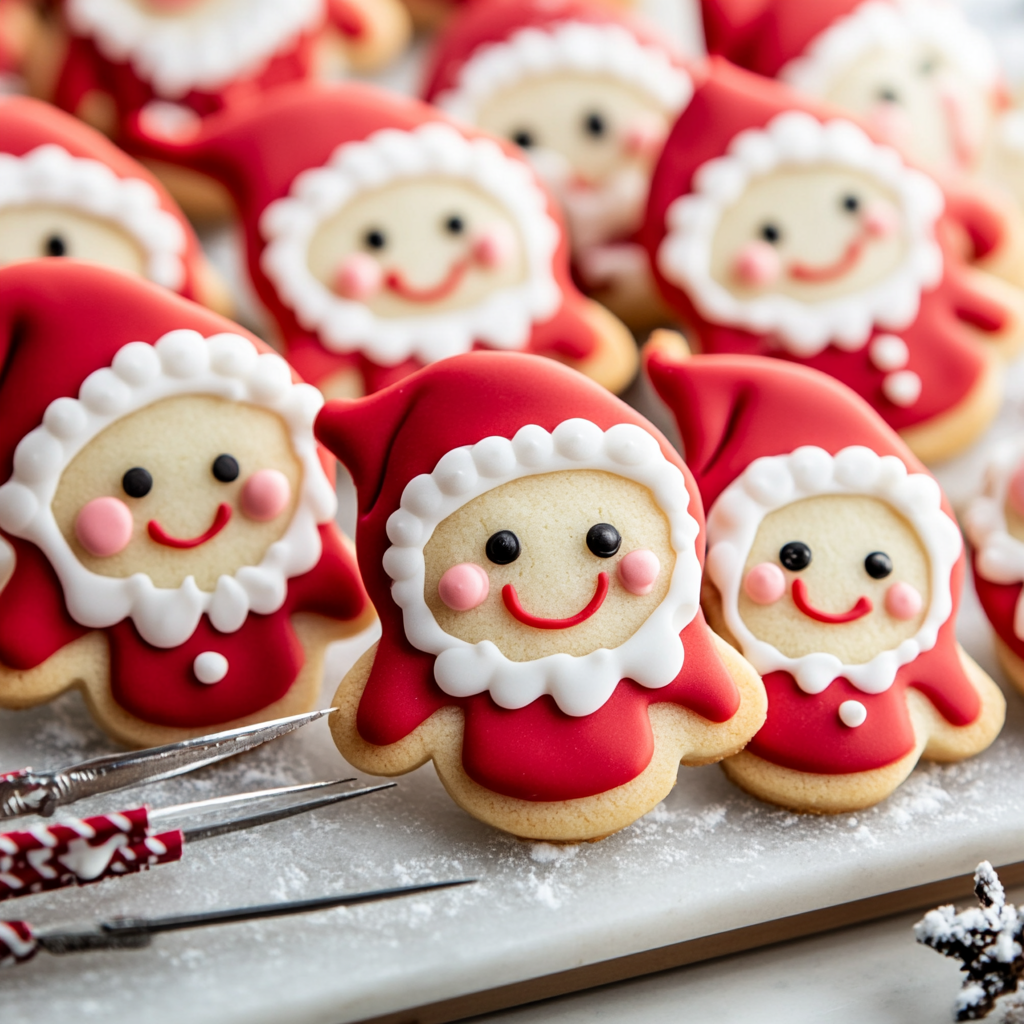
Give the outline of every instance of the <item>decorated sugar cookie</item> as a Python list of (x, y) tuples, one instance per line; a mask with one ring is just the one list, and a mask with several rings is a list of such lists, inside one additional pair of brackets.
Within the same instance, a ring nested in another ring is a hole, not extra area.
[[(408, 36), (407, 17), (397, 0), (60, 0), (61, 38), (49, 44), (64, 55), (55, 81), (44, 97), (112, 135), (131, 150), (137, 134), (157, 140), (166, 135), (193, 131), (200, 120), (221, 109), (243, 106), (282, 84), (316, 75), (318, 48), (342, 40), (341, 49), (351, 65), (364, 70), (387, 63), (405, 44)], [(230, 209), (225, 196), (205, 181), (177, 173), (166, 180), (191, 214), (224, 216)]]
[(38, 704), (78, 686), (101, 726), (124, 742), (145, 745), (311, 709), (318, 695), (325, 646), (362, 629), (373, 617), (350, 549), (333, 522), (336, 502), (326, 456), (311, 432), (322, 398), (313, 387), (298, 382), (283, 359), (229, 321), (137, 278), (79, 261), (39, 260), (0, 268), (0, 402), (4, 411), (0, 448), (0, 705), (15, 708)]
[(0, 98), (0, 265), (40, 257), (67, 257), (91, 261), (132, 273), (226, 313), (232, 302), (226, 288), (202, 253), (197, 239), (185, 216), (152, 174), (93, 129), (50, 105), (24, 97)]
[(513, 148), (475, 131), (460, 129), (432, 107), (366, 85), (307, 84), (280, 90), (247, 113), (224, 113), (193, 141), (175, 147), (175, 160), (218, 177), (238, 200), (245, 232), (249, 270), (256, 291), (277, 325), (288, 358), (300, 373), (330, 396), (369, 393), (432, 361), (479, 347), (539, 353), (563, 360), (613, 390), (622, 390), (634, 376), (637, 361), (635, 341), (619, 320), (577, 291), (569, 276), (567, 243), (555, 204), (543, 185)]
[(704, 608), (714, 629), (735, 644), (762, 675), (768, 694), (768, 720), (745, 751), (723, 763), (729, 777), (756, 796), (797, 810), (834, 813), (870, 806), (890, 794), (922, 758), (953, 762), (985, 750), (1002, 728), (1006, 703), (995, 684), (956, 643), (955, 620), (965, 568), (962, 539), (951, 509), (935, 480), (877, 415), (849, 389), (808, 368), (746, 356), (698, 356), (681, 361), (656, 347), (646, 361), (650, 380), (677, 418), (687, 457), (708, 510)]
[(739, 750), (764, 719), (764, 690), (746, 662), (710, 632), (699, 609), (703, 534), (701, 504), (686, 468), (664, 438), (636, 412), (568, 368), (525, 355), (478, 352), (444, 360), (367, 399), (328, 403), (318, 419), (317, 434), (353, 473), (359, 498), (357, 540), (361, 570), (382, 621), (382, 639), (353, 669), (338, 689), (332, 730), (345, 759), (371, 774), (404, 774), (431, 758), (449, 794), (470, 814), (520, 837), (566, 841), (600, 838), (629, 824), (656, 805), (674, 785), (679, 764), (704, 764)]
[(1024, 589), (1024, 446), (1019, 438), (1010, 438), (1001, 442), (992, 453), (987, 469), (984, 490), (970, 505), (966, 518), (966, 531), (973, 548), (974, 584), (983, 608), (995, 631), (996, 649), (1000, 663), (1018, 690), (1024, 691), (1024, 600), (1020, 597)]
[(457, 118), (520, 145), (561, 203), (569, 223), (576, 273), (586, 289), (633, 324), (653, 321), (664, 314), (651, 278), (647, 255), (633, 237), (642, 224), (652, 170), (671, 125), (693, 91), (691, 77), (680, 60), (651, 27), (596, 0), (493, 0), (468, 6), (439, 38), (426, 79), (425, 97)]
[(938, 185), (841, 115), (803, 100), (787, 88), (718, 62), (675, 126), (655, 174), (644, 235), (665, 296), (706, 352), (774, 355), (823, 370), (854, 389), (873, 406), (923, 460), (942, 459), (967, 446), (983, 431), (998, 409), (1001, 389), (995, 353), (1017, 352), (1024, 341), (1024, 310), (1018, 290), (966, 266), (944, 227), (953, 218), (968, 232), (990, 227), (985, 211), (962, 195), (947, 205)]

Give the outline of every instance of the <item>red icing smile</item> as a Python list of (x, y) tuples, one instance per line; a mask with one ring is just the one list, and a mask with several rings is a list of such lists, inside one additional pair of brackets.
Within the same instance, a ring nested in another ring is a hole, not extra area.
[(470, 265), (469, 259), (462, 259), (452, 265), (446, 277), (436, 285), (426, 288), (417, 288), (409, 284), (397, 270), (388, 271), (383, 282), (387, 288), (408, 301), (424, 303), (436, 302), (448, 296), (459, 286)]
[(792, 263), (788, 269), (789, 276), (795, 279), (811, 283), (820, 283), (830, 281), (845, 276), (859, 261), (863, 253), (867, 239), (866, 233), (862, 233), (851, 241), (840, 258), (831, 264), (819, 267), (798, 263)]
[(822, 611), (814, 607), (810, 602), (807, 595), (806, 584), (802, 579), (795, 579), (792, 586), (792, 595), (794, 603), (802, 613), (817, 621), (830, 624), (839, 624), (855, 621), (870, 613), (873, 608), (872, 602), (865, 596), (861, 596), (852, 608), (846, 612), (835, 614)]
[(507, 583), (502, 589), (502, 598), (507, 609), (518, 621), (535, 628), (552, 630), (570, 628), (587, 620), (600, 609), (609, 591), (609, 573), (601, 572), (598, 577), (595, 594), (586, 607), (572, 616), (561, 619), (544, 618), (532, 615), (523, 608), (513, 585)]
[(221, 503), (218, 508), (213, 522), (207, 531), (197, 537), (184, 539), (174, 537), (168, 534), (156, 520), (151, 520), (148, 524), (148, 533), (152, 540), (165, 546), (180, 549), (189, 549), (199, 547), (217, 535), (227, 524), (230, 520), (232, 515), (232, 507), (226, 503)]

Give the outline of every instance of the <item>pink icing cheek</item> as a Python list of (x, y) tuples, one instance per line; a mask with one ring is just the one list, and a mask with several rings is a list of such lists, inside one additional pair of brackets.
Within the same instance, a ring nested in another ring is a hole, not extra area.
[(241, 508), (246, 517), (257, 522), (267, 522), (273, 520), (285, 510), (291, 500), (291, 486), (284, 474), (275, 469), (261, 469), (246, 480), (241, 492)]
[(872, 236), (879, 239), (891, 236), (899, 229), (900, 224), (899, 217), (896, 211), (890, 204), (883, 202), (875, 202), (868, 205), (865, 211), (863, 221), (866, 231)]
[(77, 514), (74, 525), (75, 535), (85, 550), (96, 557), (110, 557), (124, 550), (132, 539), (134, 528), (132, 513), (124, 503), (114, 497), (101, 497), (88, 502)]
[(889, 587), (885, 596), (885, 609), (894, 618), (905, 621), (915, 618), (921, 610), (923, 603), (921, 595), (917, 589), (905, 582), (898, 582)]
[(480, 566), (473, 563), (461, 563), (450, 568), (444, 573), (438, 583), (438, 594), (444, 604), (452, 610), (463, 612), (478, 607), (489, 595), (489, 576)]
[(638, 596), (643, 596), (651, 592), (660, 573), (660, 563), (656, 555), (649, 550), (642, 549), (629, 552), (618, 564), (618, 574), (620, 582), (627, 591)]
[(639, 119), (626, 130), (624, 137), (624, 148), (628, 154), (640, 157), (657, 158), (663, 146), (666, 134), (666, 127), (661, 119)]
[(1024, 463), (1020, 464), (1013, 474), (1009, 482), (1008, 493), (1008, 498), (1010, 507), (1014, 513), (1023, 518), (1024, 518)]
[(768, 605), (777, 601), (786, 593), (786, 579), (780, 567), (773, 563), (766, 562), (754, 566), (747, 574), (743, 583), (743, 590), (751, 600), (760, 605)]
[(757, 240), (745, 244), (737, 254), (733, 267), (733, 273), (737, 280), (748, 286), (764, 287), (775, 283), (781, 275), (781, 261), (777, 250), (768, 242)]
[(474, 261), (483, 267), (490, 269), (498, 269), (508, 264), (515, 256), (517, 249), (516, 239), (513, 231), (507, 224), (496, 223), (479, 234), (473, 241), (472, 254)]
[(337, 269), (334, 282), (334, 289), (341, 297), (359, 301), (371, 298), (382, 288), (383, 273), (379, 263), (372, 257), (364, 253), (353, 253), (345, 259)]
[(910, 133), (911, 127), (909, 119), (904, 111), (898, 104), (890, 102), (881, 102), (876, 105), (868, 112), (867, 119), (870, 125), (881, 138), (888, 142), (899, 142), (907, 137)]

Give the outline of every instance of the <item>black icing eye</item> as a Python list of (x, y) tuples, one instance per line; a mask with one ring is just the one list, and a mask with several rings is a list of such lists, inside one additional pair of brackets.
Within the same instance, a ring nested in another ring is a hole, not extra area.
[(812, 555), (810, 547), (803, 542), (793, 541), (784, 545), (779, 552), (779, 559), (784, 568), (796, 572), (802, 571), (811, 563)]
[(64, 257), (67, 253), (67, 245), (65, 239), (59, 234), (54, 233), (46, 238), (43, 248), (46, 255), (52, 257)]
[(149, 471), (141, 467), (135, 467), (128, 470), (122, 478), (122, 488), (129, 497), (136, 498), (141, 498), (145, 496), (151, 491), (153, 484), (153, 478)]
[(782, 233), (780, 228), (773, 223), (767, 223), (762, 225), (759, 232), (762, 239), (772, 244), (776, 244), (781, 241)]
[(520, 555), (521, 547), (518, 537), (510, 530), (501, 530), (491, 536), (486, 543), (485, 552), (490, 561), (499, 565), (505, 565), (514, 562)]
[(861, 203), (859, 197), (852, 194), (848, 194), (843, 196), (841, 203), (843, 210), (850, 213), (855, 213), (860, 209)]
[(893, 566), (891, 558), (884, 552), (876, 551), (867, 555), (864, 561), (865, 569), (869, 576), (875, 579), (883, 579), (891, 574), (893, 570)]
[(583, 119), (583, 127), (586, 134), (594, 138), (601, 138), (606, 134), (607, 128), (606, 120), (603, 115), (597, 112), (588, 112)]
[(601, 558), (611, 558), (619, 551), (622, 540), (620, 533), (614, 526), (606, 523), (598, 523), (591, 527), (587, 534), (586, 540), (587, 546), (594, 555)]
[(896, 103), (900, 102), (900, 98), (898, 92), (893, 88), (889, 86), (881, 86), (877, 92), (877, 97), (879, 101), (886, 103)]
[(534, 136), (530, 131), (524, 129), (520, 129), (513, 132), (510, 137), (513, 142), (519, 147), (527, 149), (533, 147), (536, 143)]
[(240, 468), (237, 460), (229, 454), (221, 454), (214, 461), (212, 465), (212, 474), (219, 482), (228, 483), (235, 481), (238, 477), (240, 472)]
[(465, 223), (463, 218), (456, 214), (448, 217), (445, 222), (444, 227), (447, 232), (454, 235), (459, 235), (463, 233), (465, 229)]
[(374, 250), (380, 250), (386, 247), (387, 241), (385, 233), (377, 227), (366, 231), (363, 237), (363, 243), (366, 248)]

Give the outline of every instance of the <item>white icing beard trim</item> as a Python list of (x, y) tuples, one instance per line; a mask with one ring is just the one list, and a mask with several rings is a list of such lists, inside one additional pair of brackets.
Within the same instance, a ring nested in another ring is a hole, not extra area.
[(565, 71), (619, 79), (648, 95), (668, 113), (675, 115), (689, 102), (693, 91), (692, 80), (683, 69), (674, 65), (665, 50), (643, 44), (623, 26), (611, 24), (599, 25), (568, 21), (543, 29), (533, 27), (520, 29), (504, 41), (480, 46), (460, 69), (455, 86), (441, 94), (434, 101), (440, 108), (468, 123), (476, 123), (480, 109), (492, 96), (523, 81)]
[[(538, 425), (523, 426), (511, 440), (497, 435), (447, 453), (431, 473), (414, 477), (404, 489), (399, 508), (388, 519), (387, 534), (393, 545), (384, 553), (383, 566), (393, 580), (392, 597), (402, 609), (406, 636), (415, 648), (437, 656), (433, 676), (444, 693), (461, 698), (487, 691), (498, 707), (518, 709), (549, 693), (565, 714), (587, 716), (603, 706), (623, 678), (656, 690), (671, 683), (682, 669), (684, 654), (680, 633), (698, 611), (701, 573), (694, 547), (700, 528), (688, 511), (689, 496), (682, 473), (664, 457), (655, 438), (637, 425), (619, 424), (605, 432), (587, 419), (568, 419), (549, 433)], [(442, 630), (424, 600), (425, 576), (424, 548), (438, 524), (466, 503), (500, 485), (526, 476), (581, 469), (606, 471), (647, 486), (671, 525), (670, 542), (677, 556), (668, 593), (635, 634), (614, 650), (602, 648), (580, 658), (561, 653), (526, 662), (511, 661), (489, 639), (473, 645)]]
[(932, 46), (982, 87), (992, 89), (997, 85), (999, 61), (993, 47), (985, 35), (970, 24), (959, 10), (949, 4), (914, 0), (887, 2), (883, 0), (868, 0), (847, 15), (839, 19), (813, 39), (803, 54), (785, 64), (777, 76), (801, 91), (817, 96), (827, 93), (832, 83), (863, 57), (875, 50), (901, 50), (909, 52), (914, 45), (921, 43)]
[(98, 160), (74, 157), (57, 144), (44, 144), (19, 157), (0, 152), (0, 209), (46, 204), (63, 207), (108, 221), (125, 231), (143, 250), (148, 280), (172, 290), (181, 290), (186, 278), (184, 259), (187, 243), (185, 231), (178, 219), (161, 207), (159, 195), (147, 182), (138, 178), (121, 178)]
[(258, 73), (277, 53), (287, 53), (304, 33), (315, 30), (325, 19), (324, 0), (206, 0), (191, 12), (162, 14), (149, 12), (131, 0), (66, 0), (64, 7), (69, 26), (75, 34), (92, 39), (102, 54), (113, 63), (130, 63), (134, 73), (164, 99), (182, 99), (189, 91), (217, 92), (233, 80)]
[[(882, 456), (863, 446), (842, 448), (834, 457), (818, 447), (804, 446), (789, 454), (757, 459), (723, 491), (708, 515), (706, 571), (721, 595), (724, 616), (743, 653), (762, 676), (774, 671), (790, 672), (804, 693), (822, 693), (834, 679), (843, 676), (864, 693), (877, 694), (889, 689), (899, 669), (935, 646), (939, 629), (952, 614), (951, 573), (962, 550), (962, 538), (956, 523), (941, 509), (941, 491), (934, 478), (922, 473), (908, 473), (905, 464), (895, 456)], [(883, 501), (905, 517), (916, 532), (929, 558), (931, 599), (918, 634), (862, 664), (845, 665), (834, 655), (818, 651), (798, 658), (791, 658), (755, 636), (739, 615), (739, 598), (746, 560), (762, 520), (773, 511), (803, 499), (823, 495), (869, 496)]]
[[(730, 140), (726, 155), (699, 166), (693, 177), (692, 192), (675, 199), (666, 212), (666, 234), (657, 251), (657, 265), (667, 280), (685, 290), (702, 316), (710, 322), (738, 327), (759, 334), (770, 334), (786, 353), (804, 358), (817, 354), (831, 343), (847, 351), (862, 349), (875, 326), (892, 332), (908, 327), (918, 315), (921, 292), (940, 283), (944, 259), (935, 238), (935, 225), (944, 207), (943, 195), (931, 178), (905, 165), (895, 149), (876, 144), (853, 122), (837, 118), (824, 124), (804, 112), (788, 111), (773, 118), (764, 129), (747, 129)], [(751, 181), (783, 168), (811, 168), (832, 165), (854, 169), (872, 176), (897, 195), (908, 251), (904, 263), (882, 281), (856, 294), (810, 304), (776, 293), (740, 300), (711, 276), (711, 250), (720, 218), (742, 195)]]
[[(343, 144), (334, 151), (327, 165), (302, 172), (294, 179), (289, 196), (271, 203), (260, 217), (260, 229), (267, 243), (260, 264), (283, 304), (293, 309), (302, 327), (317, 333), (323, 346), (337, 353), (363, 352), (375, 364), (391, 366), (413, 357), (425, 363), (472, 350), (475, 341), (496, 349), (519, 350), (528, 343), (533, 322), (549, 319), (561, 305), (561, 293), (551, 269), (561, 230), (547, 212), (547, 198), (524, 162), (508, 157), (492, 139), (468, 139), (450, 125), (433, 121), (408, 132), (389, 128), (374, 133), (362, 141)], [(477, 305), (465, 309), (401, 318), (378, 317), (362, 303), (341, 298), (315, 277), (308, 267), (308, 246), (319, 227), (359, 194), (395, 183), (431, 176), (460, 180), (485, 192), (503, 207), (523, 241), (528, 276), (524, 283), (496, 290)]]
[[(318, 526), (333, 519), (337, 500), (319, 459), (312, 426), (324, 399), (313, 386), (293, 383), (287, 362), (275, 354), (259, 354), (250, 342), (238, 335), (224, 334), (204, 338), (195, 331), (177, 330), (164, 335), (153, 345), (135, 341), (119, 349), (111, 365), (87, 376), (77, 398), (63, 397), (50, 402), (41, 425), (22, 438), (14, 453), (14, 473), (0, 488), (0, 528), (41, 548), (61, 582), (68, 613), (81, 625), (99, 630), (130, 617), (145, 641), (159, 648), (177, 647), (192, 635), (205, 612), (216, 629), (229, 634), (242, 627), (250, 611), (271, 615), (285, 603), (288, 579), (311, 571), (321, 559), (322, 547)], [(190, 575), (178, 588), (159, 588), (142, 572), (123, 579), (92, 573), (77, 558), (56, 523), (51, 506), (64, 469), (87, 443), (121, 417), (168, 397), (194, 394), (215, 396), (264, 408), (278, 414), (287, 426), (303, 472), (298, 505), (284, 535), (269, 547), (261, 563), (220, 577), (212, 593), (201, 590)]]
[[(975, 550), (974, 567), (979, 576), (993, 583), (1008, 585), (1024, 582), (1024, 543), (1009, 533), (1005, 513), (1010, 479), (1024, 457), (1024, 438), (1009, 438), (997, 445), (987, 466), (984, 492), (971, 502), (965, 518), (966, 533)], [(1024, 640), (1024, 590), (1015, 607), (1013, 630), (1015, 636)]]

